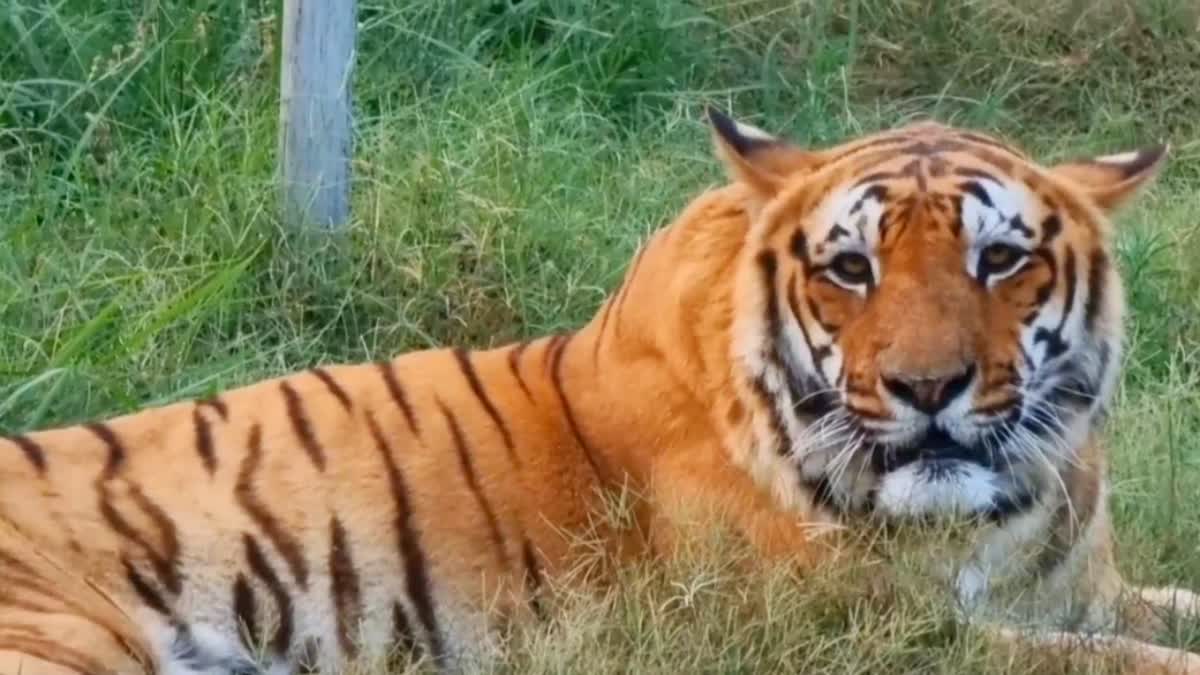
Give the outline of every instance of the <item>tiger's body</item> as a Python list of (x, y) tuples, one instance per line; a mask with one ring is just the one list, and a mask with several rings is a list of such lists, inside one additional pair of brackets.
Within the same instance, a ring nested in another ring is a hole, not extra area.
[[(0, 442), (0, 668), (27, 673), (249, 673), (260, 647), (268, 673), (290, 673), (307, 664), (329, 672), (353, 656), (378, 657), (398, 647), (422, 650), (450, 669), (486, 652), (497, 622), (536, 614), (539, 585), (575, 563), (568, 535), (590, 529), (605, 491), (627, 485), (642, 495), (634, 533), (606, 532), (614, 551), (668, 555), (688, 528), (718, 517), (738, 531), (759, 556), (809, 568), (831, 559), (830, 532), (863, 519), (955, 515), (980, 519), (979, 544), (955, 582), (968, 613), (989, 603), (989, 579), (1029, 558), (1028, 577), (1051, 589), (1033, 611), (1050, 627), (1111, 630), (1126, 586), (1113, 566), (1107, 517), (1105, 456), (1095, 434), (1120, 362), (1122, 306), (1104, 215), (1152, 174), (1164, 153), (1147, 151), (1045, 170), (993, 139), (929, 123), (884, 132), (823, 151), (802, 151), (714, 113), (717, 145), (736, 181), (703, 194), (641, 248), (620, 287), (581, 330), (483, 351), (430, 350), (372, 364), (327, 366), (101, 422), (21, 434)], [(1196, 668), (1193, 655), (1122, 641), (1138, 667)], [(1196, 603), (1185, 590), (1143, 591), (1151, 603)]]

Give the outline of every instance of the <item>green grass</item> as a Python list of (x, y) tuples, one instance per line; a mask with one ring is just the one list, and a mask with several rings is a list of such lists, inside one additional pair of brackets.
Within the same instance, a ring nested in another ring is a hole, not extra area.
[[(577, 325), (589, 317), (619, 277), (641, 236), (668, 221), (697, 191), (722, 179), (699, 115), (706, 100), (806, 143), (827, 143), (923, 115), (1001, 133), (1049, 160), (1170, 139), (1175, 153), (1159, 184), (1120, 218), (1120, 255), (1131, 306), (1131, 343), (1119, 404), (1109, 425), (1120, 554), (1134, 579), (1200, 585), (1200, 359), (1200, 115), (1200, 10), (1187, 0), (999, 2), (712, 0), (360, 0), (361, 32), (355, 91), (357, 122), (353, 223), (344, 236), (323, 240), (284, 231), (277, 221), (273, 187), (275, 133), (275, 1), (113, 3), (14, 0), (0, 8), (0, 431), (69, 423), (213, 391), (321, 362), (361, 360), (435, 344), (485, 345)], [(710, 561), (685, 569), (632, 571), (624, 593), (567, 597), (558, 620), (518, 639), (509, 666), (520, 671), (746, 671), (775, 664), (799, 672), (1032, 672), (1019, 662), (997, 663), (976, 641), (956, 635), (927, 593), (866, 589), (850, 569), (800, 586), (768, 575), (751, 583)]]

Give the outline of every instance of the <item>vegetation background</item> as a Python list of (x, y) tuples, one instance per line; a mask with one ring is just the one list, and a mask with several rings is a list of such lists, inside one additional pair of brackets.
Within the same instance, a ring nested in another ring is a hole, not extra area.
[[(824, 144), (924, 115), (1001, 134), (1049, 160), (1170, 140), (1175, 150), (1160, 183), (1120, 219), (1119, 253), (1131, 305), (1131, 350), (1108, 435), (1114, 466), (1113, 504), (1124, 565), (1135, 580), (1200, 585), (1200, 185), (1200, 7), (1190, 0), (409, 0), (359, 0), (360, 40), (354, 90), (357, 117), (353, 224), (343, 236), (320, 240), (284, 232), (278, 221), (273, 187), (277, 116), (277, 0), (7, 0), (0, 9), (0, 432), (80, 421), (210, 392), (326, 361), (362, 360), (447, 342), (480, 347), (581, 324), (615, 285), (641, 237), (666, 222), (701, 189), (722, 179), (700, 116), (705, 101), (805, 143)], [(930, 594), (895, 588), (883, 594), (837, 570), (827, 583), (741, 578), (715, 562), (684, 569), (634, 573), (619, 592), (566, 598), (564, 613), (516, 642), (507, 667), (524, 672), (1033, 672), (1059, 666), (1001, 658), (954, 630)], [(1200, 646), (1200, 631), (1179, 629), (1175, 643)]]

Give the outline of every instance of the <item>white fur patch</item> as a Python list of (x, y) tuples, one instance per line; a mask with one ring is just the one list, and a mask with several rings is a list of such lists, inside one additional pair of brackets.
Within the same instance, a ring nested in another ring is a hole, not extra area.
[(1137, 150), (1128, 152), (1098, 157), (1096, 161), (1108, 164), (1119, 165), (1123, 165), (1135, 162), (1139, 159), (1141, 153)]
[(738, 134), (746, 138), (767, 141), (775, 141), (776, 137), (757, 127), (742, 122), (734, 121)]
[(232, 672), (251, 671), (257, 664), (243, 649), (238, 641), (209, 626), (202, 624), (191, 624), (187, 636), (180, 636), (177, 629), (169, 627), (155, 617), (153, 621), (142, 623), (155, 646), (159, 662), (163, 664), (163, 675), (227, 675)]
[(877, 494), (877, 508), (884, 514), (898, 518), (931, 515), (967, 515), (989, 510), (999, 495), (995, 472), (973, 463), (943, 460), (945, 466), (934, 468), (925, 460), (917, 460), (882, 477)]
[(862, 253), (872, 259), (874, 273), (878, 276), (880, 272), (877, 262), (873, 259), (875, 250), (881, 242), (880, 224), (886, 207), (881, 200), (865, 196), (875, 185), (868, 183), (835, 195), (829, 199), (817, 210), (815, 227), (811, 228), (813, 241), (825, 241), (834, 228), (839, 226), (850, 232), (850, 241), (843, 240), (817, 258), (823, 261), (838, 253), (850, 250)]
[[(967, 247), (966, 271), (972, 276), (978, 276), (979, 254), (988, 246), (995, 244), (1007, 244), (1027, 248), (1034, 243), (1031, 234), (1014, 225), (1017, 218), (1021, 218), (1031, 197), (1024, 189), (1015, 188), (998, 182), (985, 179), (975, 179), (975, 183), (986, 195), (990, 205), (974, 194), (966, 192), (962, 195), (961, 210), (961, 221), (964, 233), (971, 244)], [(989, 276), (989, 285), (1016, 273), (1023, 266), (1018, 264), (1003, 274), (993, 274)]]

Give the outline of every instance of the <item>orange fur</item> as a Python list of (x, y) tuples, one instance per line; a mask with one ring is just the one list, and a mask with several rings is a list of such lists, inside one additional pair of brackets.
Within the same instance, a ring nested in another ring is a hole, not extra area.
[[(9, 587), (29, 590), (0, 596), (0, 665), (24, 653), (26, 673), (135, 672), (244, 667), (240, 640), (265, 647), (274, 664), (292, 664), (307, 654), (326, 667), (408, 642), (453, 666), (485, 644), (496, 619), (526, 614), (544, 577), (570, 570), (577, 560), (568, 537), (593, 528), (604, 494), (625, 485), (644, 495), (634, 532), (600, 531), (613, 550), (669, 554), (689, 529), (722, 518), (763, 558), (791, 558), (804, 568), (831, 560), (830, 532), (855, 521), (820, 499), (795, 463), (790, 412), (778, 412), (787, 388), (768, 363), (755, 378), (756, 360), (780, 357), (758, 349), (762, 318), (786, 322), (816, 308), (845, 356), (849, 404), (881, 419), (891, 414), (876, 382), (886, 376), (912, 379), (913, 396), (939, 397), (945, 379), (969, 363), (982, 365), (982, 404), (1002, 404), (1009, 392), (1002, 371), (1019, 353), (1009, 334), (1028, 311), (1062, 296), (1061, 284), (1047, 296), (1047, 262), (988, 294), (963, 273), (952, 230), (954, 210), (922, 193), (960, 193), (963, 170), (1002, 175), (1043, 198), (1044, 216), (1062, 212), (1062, 248), (1108, 251), (1102, 210), (1140, 183), (1153, 167), (1045, 170), (989, 139), (928, 123), (869, 136), (821, 152), (750, 143), (727, 129), (716, 140), (736, 182), (702, 194), (640, 249), (623, 282), (589, 323), (575, 332), (480, 351), (430, 350), (375, 364), (332, 365), (244, 386), (207, 400), (181, 402), (103, 421), (0, 439), (0, 571)], [(888, 270), (876, 295), (861, 296), (806, 274), (794, 240), (830, 193), (870, 172), (884, 175), (889, 206), (909, 228), (878, 247)], [(1109, 563), (1109, 551), (1062, 517), (1048, 516), (1047, 536), (1068, 549), (1091, 545), (1098, 563)], [(1099, 493), (1103, 469), (1070, 473), (1068, 497)], [(1104, 462), (1098, 449), (1083, 456), (1095, 468)], [(1099, 315), (1119, 319), (1119, 308), (1104, 306)], [(87, 655), (56, 661), (49, 653)], [(171, 654), (172, 640), (190, 654)]]

